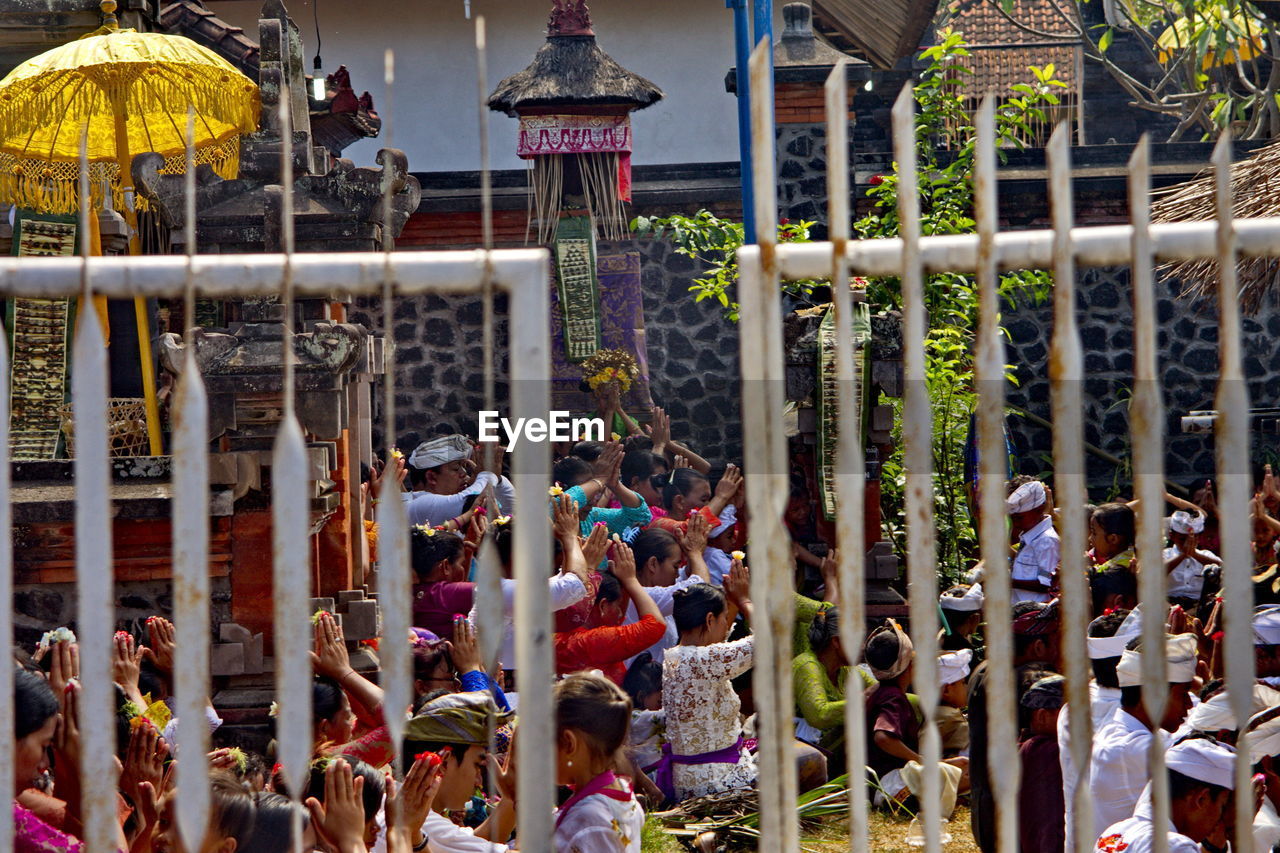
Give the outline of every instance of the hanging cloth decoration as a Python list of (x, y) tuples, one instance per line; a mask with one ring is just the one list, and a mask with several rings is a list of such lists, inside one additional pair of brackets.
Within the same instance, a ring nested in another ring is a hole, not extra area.
[(559, 219), (554, 243), (559, 304), (562, 314), (566, 357), (571, 362), (581, 362), (601, 348), (600, 303), (596, 270), (596, 248), (590, 218), (578, 216)]

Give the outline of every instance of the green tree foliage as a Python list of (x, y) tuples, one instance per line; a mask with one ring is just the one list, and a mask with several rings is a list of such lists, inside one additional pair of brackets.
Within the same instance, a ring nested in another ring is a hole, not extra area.
[[(928, 276), (924, 287), (929, 330), (925, 343), (927, 384), (934, 411), (933, 454), (940, 571), (948, 580), (960, 574), (970, 563), (977, 543), (964, 483), (964, 446), (976, 398), (973, 383), (973, 336), (978, 316), (978, 296), (973, 276), (947, 273)], [(967, 54), (960, 35), (950, 34), (923, 55), (931, 63), (917, 84), (916, 142), (923, 235), (970, 234), (974, 231), (972, 179), (976, 134), (959, 89), (959, 59)], [(698, 261), (704, 269), (689, 289), (697, 302), (713, 300), (731, 323), (738, 321), (738, 305), (732, 295), (739, 273), (734, 253), (743, 243), (743, 226), (702, 210), (692, 216), (638, 217), (631, 225), (636, 234), (670, 238), (677, 251)], [(1000, 148), (1020, 147), (1032, 122), (1044, 120), (1043, 107), (1057, 103), (1056, 91), (1064, 85), (1049, 67), (1031, 69), (1032, 82), (1016, 85), (997, 109), (997, 135)], [(895, 407), (895, 450), (883, 463), (882, 505), (887, 535), (905, 557), (903, 498), (905, 483), (900, 437), (901, 402), (889, 400)], [(898, 176), (895, 172), (882, 176), (868, 192), (874, 209), (854, 224), (856, 236), (863, 239), (898, 237)], [(1045, 298), (1051, 286), (1051, 276), (1042, 270), (1003, 273), (999, 287), (1004, 300)], [(896, 277), (869, 280), (868, 300), (881, 309), (901, 309), (900, 282)], [(778, 226), (779, 242), (808, 242), (811, 223), (781, 221)], [(822, 281), (783, 282), (783, 291), (805, 302)]]

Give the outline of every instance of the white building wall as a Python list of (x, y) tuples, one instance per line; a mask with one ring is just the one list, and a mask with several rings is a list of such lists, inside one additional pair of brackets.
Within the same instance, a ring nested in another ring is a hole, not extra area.
[[(479, 167), (473, 17), (484, 14), (489, 32), (489, 89), (505, 76), (525, 68), (544, 41), (550, 0), (471, 0), (472, 21), (464, 18), (464, 0), (293, 0), (286, 5), (302, 32), (308, 73), (316, 47), (312, 5), (317, 1), (325, 72), (346, 64), (357, 92), (368, 89), (384, 118), (387, 105), (383, 82), (383, 53), (388, 46), (396, 51), (396, 78), (392, 145), (405, 150), (413, 171), (475, 170)], [(732, 13), (721, 0), (592, 0), (590, 7), (600, 46), (624, 67), (655, 82), (667, 95), (660, 103), (633, 115), (634, 164), (665, 164), (738, 160), (736, 99), (724, 89), (724, 75), (734, 64)], [(488, 110), (493, 168), (523, 168), (523, 163), (514, 155), (517, 121)], [(220, 17), (256, 38), (259, 0), (225, 0), (208, 4)], [(371, 165), (382, 140), (364, 140), (344, 152), (359, 165)]]

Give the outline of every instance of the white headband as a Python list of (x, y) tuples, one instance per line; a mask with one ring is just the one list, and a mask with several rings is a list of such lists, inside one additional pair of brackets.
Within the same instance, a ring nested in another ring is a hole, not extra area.
[[(1195, 676), (1197, 657), (1197, 645), (1195, 635), (1188, 633), (1167, 637), (1165, 646), (1166, 682), (1173, 684), (1191, 682)], [(1125, 649), (1117, 668), (1118, 683), (1121, 687), (1140, 686), (1142, 681), (1142, 652)]]
[(1266, 605), (1256, 610), (1252, 622), (1254, 633), (1254, 645), (1280, 645), (1280, 607), (1273, 605)]
[(961, 681), (970, 674), (970, 665), (973, 653), (972, 649), (963, 649), (955, 652), (941, 655), (938, 660), (938, 666), (939, 680), (943, 686)]
[(942, 594), (940, 602), (943, 609), (962, 612), (975, 612), (981, 610), (985, 602), (985, 597), (981, 583), (975, 583), (958, 595), (954, 594), (959, 591), (961, 587), (955, 587)]
[(1168, 520), (1169, 528), (1172, 532), (1182, 534), (1198, 534), (1203, 531), (1205, 522), (1204, 517), (1199, 514), (1193, 514), (1180, 510), (1174, 512)]
[[(1280, 716), (1276, 716), (1264, 722), (1255, 725), (1251, 719), (1250, 725), (1255, 727), (1249, 729), (1248, 740), (1251, 764), (1256, 764), (1264, 757), (1280, 754)], [(1265, 710), (1262, 714), (1269, 713)]]
[(1043, 484), (1038, 481), (1030, 481), (1018, 487), (1013, 493), (1009, 495), (1006, 501), (1007, 510), (1010, 514), (1014, 514), (1032, 510), (1043, 505), (1047, 499), (1047, 493)]
[(1108, 637), (1086, 637), (1088, 655), (1091, 660), (1109, 659), (1122, 656), (1128, 643), (1133, 637), (1129, 635), (1118, 634)]
[(1227, 745), (1201, 738), (1195, 738), (1179, 742), (1167, 751), (1165, 757), (1166, 767), (1190, 778), (1226, 789), (1234, 789), (1234, 767), (1236, 755), (1235, 750)]

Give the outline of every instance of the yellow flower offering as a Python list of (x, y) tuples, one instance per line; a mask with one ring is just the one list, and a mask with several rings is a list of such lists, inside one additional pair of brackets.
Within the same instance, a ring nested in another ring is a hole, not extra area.
[(744, 551), (736, 550), (731, 553), (731, 557), (733, 560), (740, 561), (744, 560), (745, 556)]
[(548, 492), (551, 497), (558, 497), (564, 493), (564, 489), (559, 485), (557, 484), (550, 487)]

